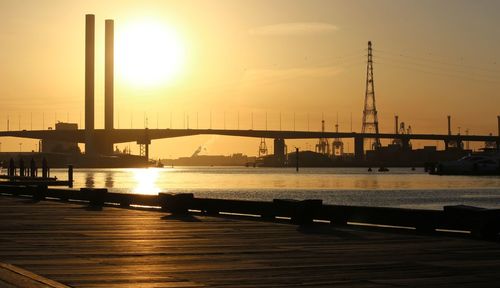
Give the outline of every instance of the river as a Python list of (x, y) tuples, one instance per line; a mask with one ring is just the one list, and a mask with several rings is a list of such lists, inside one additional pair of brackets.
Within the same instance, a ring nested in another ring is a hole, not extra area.
[[(276, 198), (299, 199), (322, 199), (324, 203), (333, 204), (413, 208), (440, 209), (445, 205), (462, 204), (493, 208), (500, 208), (500, 176), (444, 176), (428, 175), (420, 168), (414, 171), (409, 168), (391, 168), (389, 172), (369, 172), (364, 168), (301, 168), (299, 173), (289, 168), (204, 167), (177, 167), (171, 168), (127, 169), (74, 169), (74, 188), (87, 187), (106, 188), (113, 192), (151, 194), (162, 192), (170, 192), (174, 193), (189, 192), (198, 197), (257, 200), (271, 200)], [(63, 180), (67, 178), (66, 169), (53, 169), (51, 175)]]

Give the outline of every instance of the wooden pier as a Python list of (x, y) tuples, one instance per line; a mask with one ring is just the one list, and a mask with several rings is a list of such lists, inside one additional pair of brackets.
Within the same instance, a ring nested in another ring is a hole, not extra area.
[[(110, 193), (102, 203), (97, 196), (105, 192), (74, 191), (72, 195), (62, 188), (58, 193), (67, 199), (76, 198), (82, 193), (92, 194), (87, 200), (61, 201), (53, 190), (45, 191), (48, 201), (35, 201), (27, 189), (14, 197), (4, 192), (9, 188), (2, 187), (0, 199), (0, 262), (12, 264), (42, 276), (72, 287), (406, 287), (493, 287), (500, 283), (500, 242), (471, 239), (467, 233), (436, 232), (428, 233), (419, 230), (316, 223), (312, 225), (292, 225), (290, 219), (223, 214), (217, 212), (219, 205), (211, 204), (211, 211), (186, 213), (180, 207), (172, 214), (161, 209), (129, 206), (123, 198), (153, 204), (166, 197), (177, 208), (191, 201), (189, 195), (172, 200), (171, 196), (147, 196), (122, 197), (123, 203), (120, 207), (104, 203), (117, 196)], [(297, 211), (296, 205), (285, 201), (286, 210)], [(225, 203), (226, 207), (234, 207), (243, 203)]]
[[(29, 169), (24, 167), (24, 164), (20, 165), (19, 174), (17, 174), (17, 170), (12, 159), (11, 159), (6, 175), (0, 175), (0, 185), (21, 186), (36, 186), (40, 187), (57, 186), (66, 186), (72, 188), (73, 186), (73, 165), (68, 165), (68, 180), (58, 180), (57, 177), (49, 177), (50, 173), (50, 170), (45, 159), (43, 161), (42, 171), (38, 177), (38, 170), (33, 159), (31, 161), (31, 166)], [(23, 160), (19, 162), (24, 163)]]

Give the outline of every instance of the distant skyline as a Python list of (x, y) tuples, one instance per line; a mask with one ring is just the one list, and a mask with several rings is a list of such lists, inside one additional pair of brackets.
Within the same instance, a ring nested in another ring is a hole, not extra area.
[[(179, 44), (174, 59), (182, 59), (177, 70), (168, 72), (169, 78), (155, 83), (135, 82), (119, 67), (127, 67), (127, 58), (117, 58), (115, 78), (115, 128), (143, 128), (146, 115), (149, 128), (171, 128), (179, 128), (188, 127), (242, 129), (252, 129), (261, 129), (269, 129), (287, 130), (320, 130), (322, 117), (326, 119), (327, 130), (333, 131), (337, 116), (341, 131), (349, 131), (352, 123), (353, 131), (360, 131), (365, 89), (367, 41), (372, 41), (374, 50), (374, 83), (381, 132), (393, 132), (394, 115), (412, 127), (414, 133), (447, 133), (446, 116), (452, 115), (453, 132), (480, 134), (497, 133), (496, 116), (500, 114), (500, 60), (498, 56), (500, 20), (497, 15), (500, 8), (499, 1), (203, 1), (69, 1), (1, 0), (0, 6), (3, 16), (0, 51), (0, 102), (0, 130), (5, 130), (9, 116), (11, 129), (27, 129), (54, 126), (54, 120), (83, 123), (84, 83), (84, 28), (85, 14), (96, 14), (96, 128), (103, 128), (104, 103), (103, 96), (104, 19), (115, 19), (117, 50), (130, 46), (132, 24), (150, 21), (163, 24)], [(200, 145), (205, 146), (207, 154), (225, 154), (241, 152), (251, 155), (257, 154), (259, 140), (210, 136), (198, 136), (153, 141), (151, 148), (152, 158), (188, 156)], [(2, 151), (19, 151), (20, 142), (24, 151), (35, 149), (36, 141), (0, 137)], [(290, 147), (314, 148), (315, 141), (287, 141)], [(163, 67), (172, 66), (172, 62), (164, 62)], [(131, 144), (134, 152), (138, 154), (138, 148)]]

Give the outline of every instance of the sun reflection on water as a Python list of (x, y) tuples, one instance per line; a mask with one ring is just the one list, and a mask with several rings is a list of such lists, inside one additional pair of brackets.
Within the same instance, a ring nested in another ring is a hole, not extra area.
[(157, 194), (162, 191), (158, 185), (159, 169), (155, 168), (147, 168), (145, 169), (135, 169), (131, 172), (133, 172), (133, 177), (135, 181), (135, 185), (133, 189), (133, 193), (142, 194)]

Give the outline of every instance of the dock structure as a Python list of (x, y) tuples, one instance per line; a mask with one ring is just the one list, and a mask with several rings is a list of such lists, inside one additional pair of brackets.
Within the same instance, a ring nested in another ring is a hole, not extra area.
[(17, 173), (17, 167), (16, 167), (13, 159), (11, 157), (7, 170), (7, 174), (0, 174), (0, 185), (23, 187), (30, 186), (37, 187), (41, 190), (46, 190), (48, 186), (67, 186), (71, 188), (73, 187), (73, 165), (68, 165), (68, 180), (58, 180), (57, 177), (50, 177), (50, 169), (45, 158), (43, 158), (42, 163), (41, 176), (39, 176), (38, 169), (33, 158), (31, 159), (31, 163), (29, 168), (24, 167), (24, 162), (22, 158), (19, 161), (19, 173)]
[(78, 202), (40, 201), (3, 195), (0, 199), (0, 262), (15, 266), (71, 287), (373, 287), (393, 287), (397, 286), (428, 287), (491, 287), (500, 282), (500, 246), (498, 242), (471, 239), (467, 237), (418, 233), (413, 230), (381, 228), (366, 228), (320, 224), (300, 226), (276, 221), (260, 221), (226, 215), (184, 214), (179, 210), (177, 215), (160, 210), (145, 210), (141, 208), (95, 207), (103, 203), (83, 204)]

